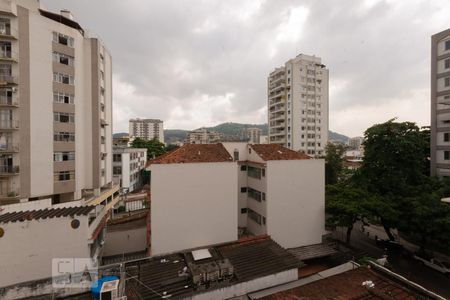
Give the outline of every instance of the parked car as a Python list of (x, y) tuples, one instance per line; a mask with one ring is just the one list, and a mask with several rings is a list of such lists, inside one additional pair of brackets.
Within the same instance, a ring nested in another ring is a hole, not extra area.
[(417, 253), (413, 256), (413, 257), (421, 263), (435, 270), (448, 276), (450, 276), (450, 262), (443, 261), (433, 258), (432, 259), (429, 255), (425, 255)]

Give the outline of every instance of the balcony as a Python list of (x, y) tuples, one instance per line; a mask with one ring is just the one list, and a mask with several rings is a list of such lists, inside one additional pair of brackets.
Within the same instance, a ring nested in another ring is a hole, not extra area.
[(0, 166), (0, 176), (10, 176), (19, 174), (19, 166), (2, 165), (4, 166)]
[(10, 27), (10, 24), (6, 24), (2, 26), (1, 25), (3, 24), (0, 24), (0, 39), (14, 40), (18, 38), (18, 30)]
[(4, 144), (0, 144), (0, 153), (15, 153), (19, 151), (19, 146), (20, 145), (11, 143), (8, 143)]
[(1, 95), (0, 96), (0, 107), (18, 107), (18, 103), (17, 98), (13, 96)]
[(15, 130), (19, 129), (19, 124), (18, 120), (0, 120), (0, 130)]
[(18, 53), (14, 51), (2, 49), (0, 47), (0, 61), (13, 62), (17, 62), (18, 60)]
[(18, 83), (18, 78), (16, 76), (8, 75), (0, 75), (0, 86), (9, 85), (17, 85)]
[(9, 188), (4, 189), (0, 188), (0, 201), (7, 200), (16, 200), (20, 198), (20, 191), (17, 189), (7, 189)]

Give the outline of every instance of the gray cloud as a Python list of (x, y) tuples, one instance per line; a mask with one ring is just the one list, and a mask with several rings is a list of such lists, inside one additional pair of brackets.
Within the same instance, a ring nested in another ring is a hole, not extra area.
[(114, 131), (127, 131), (127, 118), (134, 117), (162, 118), (169, 128), (181, 127), (189, 129), (204, 125), (212, 125), (223, 121), (266, 122), (266, 77), (271, 70), (299, 53), (317, 54), (330, 69), (330, 129), (355, 136), (375, 122), (380, 122), (396, 116), (424, 124), (429, 123), (429, 69), (430, 35), (449, 27), (450, 7), (446, 0), (421, 0), (385, 1), (381, 0), (301, 1), (208, 1), (194, 0), (190, 1), (84, 0), (42, 0), (50, 10), (70, 9), (81, 24), (100, 36), (112, 53), (114, 65), (114, 96), (115, 114)]

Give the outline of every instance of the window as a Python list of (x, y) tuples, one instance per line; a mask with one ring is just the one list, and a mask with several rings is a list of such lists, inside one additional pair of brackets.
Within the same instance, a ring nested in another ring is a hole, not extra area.
[(113, 169), (113, 175), (121, 175), (122, 171), (122, 167), (118, 166), (114, 166)]
[(58, 83), (67, 84), (73, 85), (74, 83), (74, 79), (72, 75), (68, 75), (59, 73), (53, 73), (53, 81)]
[(446, 69), (450, 68), (450, 59), (446, 59), (445, 62), (445, 69)]
[(67, 132), (55, 132), (54, 135), (54, 141), (65, 142), (74, 142), (75, 140), (75, 133)]
[(53, 33), (53, 42), (57, 43), (71, 47), (74, 47), (74, 38), (68, 36), (60, 33), (54, 32)]
[(247, 166), (246, 165), (242, 165), (240, 168), (241, 171), (247, 171)]
[(121, 154), (113, 154), (113, 161), (116, 162), (121, 162), (121, 156), (122, 158)]
[(262, 173), (262, 177), (265, 177), (265, 169), (263, 169), (265, 168), (261, 169)]
[(445, 87), (449, 87), (450, 85), (450, 77), (446, 77), (445, 79), (444, 77), (444, 85)]
[(54, 122), (69, 123), (73, 123), (75, 122), (74, 118), (74, 114), (72, 113), (64, 113), (54, 112)]
[(74, 104), (74, 95), (64, 93), (60, 92), (54, 92), (53, 95), (54, 102), (58, 103), (73, 104)]
[(54, 155), (54, 161), (57, 162), (67, 161), (71, 161), (75, 160), (75, 152), (55, 152)]
[(239, 151), (238, 150), (234, 150), (234, 154), (233, 152), (234, 157), (234, 161), (238, 161), (239, 159)]
[(444, 135), (444, 142), (449, 142), (450, 140), (450, 133), (449, 132), (445, 132)]
[(444, 160), (450, 160), (450, 151), (444, 151)]
[(241, 210), (241, 214), (243, 214), (247, 213), (247, 208), (242, 208)]
[(248, 197), (255, 200), (259, 202), (261, 202), (262, 197), (262, 193), (259, 191), (249, 187), (250, 188), (247, 188), (248, 193)]
[(258, 179), (261, 179), (261, 169), (256, 167), (248, 166), (247, 171), (247, 175), (250, 177)]
[(260, 225), (261, 225), (261, 215), (260, 215), (254, 211), (249, 208), (247, 208), (248, 217), (255, 222)]
[(262, 196), (262, 200), (265, 201), (266, 201), (266, 195), (263, 191)]
[(247, 191), (247, 187), (241, 187), (241, 193), (246, 193)]
[(73, 171), (59, 171), (54, 173), (54, 180), (57, 181), (65, 181), (74, 180), (75, 172)]
[(446, 40), (448, 41), (445, 41), (445, 50), (450, 50), (450, 40)]
[(66, 55), (61, 53), (55, 52), (53, 52), (53, 60), (54, 62), (66, 65), (73, 66), (74, 62), (74, 58), (71, 56)]
[(262, 221), (263, 225), (266, 225), (266, 218), (264, 217), (262, 217)]

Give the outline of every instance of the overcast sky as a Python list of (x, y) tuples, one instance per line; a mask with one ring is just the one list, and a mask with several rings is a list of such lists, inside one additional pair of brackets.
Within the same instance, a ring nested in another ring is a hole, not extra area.
[(114, 132), (128, 131), (128, 118), (162, 118), (165, 128), (192, 129), (224, 122), (267, 123), (266, 77), (270, 71), (300, 53), (319, 55), (330, 70), (330, 129), (350, 136), (360, 135), (370, 125), (396, 117), (429, 126), (430, 35), (450, 27), (450, 0), (312, 0), (298, 1), (280, 0), (252, 1), (238, 0), (180, 0), (176, 1), (164, 0), (40, 0), (46, 8), (55, 11), (65, 8), (71, 10), (80, 25), (102, 38), (113, 57)]

